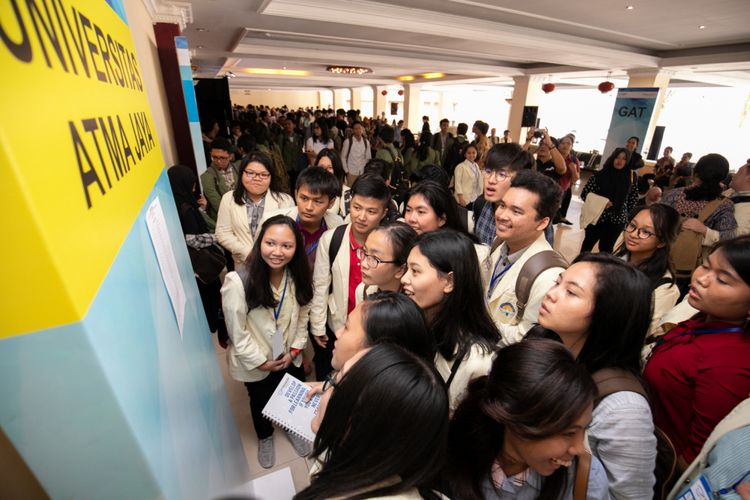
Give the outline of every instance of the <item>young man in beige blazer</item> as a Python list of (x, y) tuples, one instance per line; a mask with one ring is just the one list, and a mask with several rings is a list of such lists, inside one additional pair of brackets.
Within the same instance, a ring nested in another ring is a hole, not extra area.
[(501, 334), (500, 344), (504, 346), (520, 341), (537, 319), (539, 307), (544, 296), (564, 269), (560, 267), (552, 267), (539, 274), (533, 282), (523, 316), (519, 318), (516, 291), (516, 282), (522, 267), (531, 257), (543, 251), (552, 249), (544, 236), (544, 231), (559, 208), (562, 194), (558, 185), (550, 178), (532, 171), (524, 170), (515, 176), (495, 211), (496, 239), (490, 258), (491, 275), (486, 295), (489, 311)]
[[(351, 189), (352, 195), (350, 207), (351, 223), (326, 231), (320, 239), (317, 249), (313, 279), (314, 294), (310, 311), (310, 328), (315, 356), (316, 379), (322, 382), (331, 370), (330, 362), (335, 340), (335, 332), (342, 328), (350, 311), (356, 306), (356, 288), (361, 282), (361, 274), (360, 263), (356, 256), (357, 249), (363, 246), (370, 232), (376, 228), (384, 217), (391, 200), (390, 191), (381, 177), (370, 175), (363, 175), (358, 178)], [(338, 248), (331, 248), (333, 240)]]

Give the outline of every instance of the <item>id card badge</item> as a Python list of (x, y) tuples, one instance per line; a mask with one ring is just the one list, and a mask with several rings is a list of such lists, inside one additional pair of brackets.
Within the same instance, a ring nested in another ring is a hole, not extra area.
[(272, 359), (276, 360), (282, 355), (284, 351), (283, 346), (283, 331), (277, 328), (272, 338)]
[(676, 498), (676, 500), (711, 500), (713, 499), (711, 487), (704, 475), (700, 474), (693, 482), (689, 488)]

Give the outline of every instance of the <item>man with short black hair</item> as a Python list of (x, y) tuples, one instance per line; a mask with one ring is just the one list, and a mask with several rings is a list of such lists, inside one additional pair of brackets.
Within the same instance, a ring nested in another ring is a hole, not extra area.
[(513, 177), (522, 170), (531, 168), (534, 163), (533, 157), (518, 144), (514, 143), (505, 144), (501, 143), (492, 147), (487, 156), (486, 162), (482, 171), (484, 175), (484, 189), (483, 194), (475, 200), (473, 205), (474, 233), (479, 239), (482, 244), (491, 245), (495, 237), (496, 230), (494, 214), (498, 204), (510, 186)]
[(558, 184), (548, 177), (526, 169), (516, 175), (500, 201), (495, 212), (497, 238), (490, 256), (490, 268), (492, 272), (487, 291), (488, 308), (501, 334), (501, 345), (507, 345), (520, 341), (526, 333), (537, 321), (538, 312), (543, 298), (564, 268), (554, 259), (548, 262), (530, 283), (528, 297), (525, 304), (520, 304), (516, 292), (516, 283), (526, 263), (536, 255), (553, 249), (544, 237), (544, 230), (551, 222), (560, 205), (562, 193)]
[(362, 280), (360, 262), (356, 255), (358, 249), (363, 247), (368, 235), (377, 227), (385, 216), (391, 200), (390, 191), (382, 178), (370, 175), (362, 175), (351, 188), (352, 196), (349, 215), (351, 222), (334, 229), (330, 229), (323, 234), (318, 245), (313, 276), (314, 295), (311, 303), (310, 316), (310, 325), (315, 353), (316, 380), (323, 381), (331, 370), (330, 362), (334, 343), (336, 339), (334, 333), (343, 326), (349, 313), (353, 310), (356, 304), (356, 288)]
[(484, 167), (485, 161), (488, 153), (492, 145), (487, 136), (489, 129), (489, 124), (478, 119), (474, 124), (472, 130), (476, 138), (472, 142), (477, 148), (478, 155), (477, 160), (480, 169)]
[(453, 145), (454, 139), (452, 135), (448, 130), (450, 124), (449, 119), (445, 118), (440, 120), (439, 124), (440, 128), (440, 132), (434, 135), (432, 139), (431, 147), (440, 154), (440, 164), (441, 166), (445, 164), (446, 158), (451, 147)]
[(347, 177), (347, 185), (350, 187), (363, 172), (367, 161), (371, 159), (371, 151), (370, 144), (364, 133), (364, 128), (361, 122), (355, 121), (352, 125), (352, 135), (343, 142), (341, 153), (342, 164)]
[(203, 193), (207, 201), (206, 213), (215, 226), (218, 211), (222, 196), (227, 192), (232, 191), (235, 187), (239, 175), (238, 171), (231, 162), (232, 158), (232, 145), (228, 140), (222, 137), (218, 137), (211, 142), (210, 151), (210, 158), (211, 162), (206, 171), (201, 176), (201, 184), (203, 188)]

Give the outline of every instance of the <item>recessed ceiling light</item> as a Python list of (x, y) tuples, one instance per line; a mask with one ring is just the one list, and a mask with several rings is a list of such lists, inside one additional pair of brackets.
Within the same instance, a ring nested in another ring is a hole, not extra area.
[(244, 73), (254, 75), (266, 75), (289, 76), (308, 76), (310, 71), (302, 70), (284, 70), (265, 68), (247, 68), (240, 70)]
[(634, 10), (634, 6), (632, 5), (628, 5), (626, 8), (626, 10)]
[(701, 30), (702, 30), (706, 28), (706, 26), (705, 25), (701, 25), (697, 28)]
[(196, 47), (197, 49), (201, 49), (206, 48), (202, 45), (197, 45)]
[(196, 28), (196, 31), (200, 32), (204, 32), (209, 31), (205, 28), (199, 27), (200, 28)]

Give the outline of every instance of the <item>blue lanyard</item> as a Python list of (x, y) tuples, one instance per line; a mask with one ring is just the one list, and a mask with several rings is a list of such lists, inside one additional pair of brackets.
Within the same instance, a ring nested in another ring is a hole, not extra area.
[(285, 274), (284, 286), (281, 298), (279, 302), (278, 307), (274, 308), (274, 317), (275, 321), (278, 321), (283, 303), (285, 298), (285, 294), (287, 287), (288, 275), (288, 271), (286, 271)]
[(741, 484), (750, 474), (750, 469), (741, 476), (739, 480), (729, 487), (722, 488), (715, 493), (716, 496), (720, 495), (724, 495), (736, 490), (737, 486)]
[(658, 339), (655, 344), (654, 347), (648, 357), (650, 361), (651, 357), (659, 348), (672, 341), (685, 336), (695, 336), (708, 335), (718, 333), (741, 333), (746, 330), (742, 327), (732, 327), (728, 328), (705, 329), (701, 330), (689, 330), (685, 332), (668, 339), (663, 336)]
[(501, 260), (499, 258), (494, 267), (487, 296), (488, 301), (489, 300), (496, 286), (505, 273), (509, 270), (513, 263), (510, 263), (503, 269), (498, 273), (498, 266)]
[[(319, 243), (320, 238), (317, 239), (310, 247), (306, 249), (306, 256), (309, 256), (317, 247)], [(327, 229), (327, 226), (325, 222), (325, 220), (321, 220), (321, 227), (324, 233)], [(299, 214), (296, 219), (296, 223), (298, 227), (301, 227), (300, 224)]]

